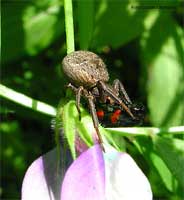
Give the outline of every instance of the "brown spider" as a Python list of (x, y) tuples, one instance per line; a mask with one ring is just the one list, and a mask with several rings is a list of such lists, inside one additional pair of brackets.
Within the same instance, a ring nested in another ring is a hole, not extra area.
[(69, 79), (71, 83), (69, 83), (67, 87), (71, 88), (75, 92), (76, 96), (76, 106), (79, 113), (79, 118), (81, 117), (80, 106), (80, 102), (81, 96), (85, 97), (88, 101), (90, 112), (92, 116), (93, 123), (98, 137), (98, 140), (103, 150), (104, 148), (102, 142), (103, 142), (98, 128), (99, 124), (98, 118), (96, 112), (95, 101), (99, 101), (103, 103), (109, 102), (113, 105), (115, 103), (119, 105), (134, 119), (136, 119), (127, 105), (131, 105), (132, 103), (126, 92), (122, 83), (118, 79), (114, 80), (112, 86), (107, 83), (109, 79), (109, 75), (105, 65), (103, 61), (99, 56), (94, 53), (87, 51), (75, 51), (66, 56), (62, 61), (62, 65), (64, 72)]

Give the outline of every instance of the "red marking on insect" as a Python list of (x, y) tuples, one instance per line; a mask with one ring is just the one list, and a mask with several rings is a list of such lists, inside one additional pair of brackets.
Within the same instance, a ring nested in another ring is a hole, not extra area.
[(114, 124), (118, 121), (119, 117), (120, 117), (121, 111), (122, 110), (119, 109), (115, 110), (115, 111), (111, 116), (111, 123)]
[(104, 117), (104, 111), (103, 110), (99, 110), (96, 112), (99, 119), (102, 120)]

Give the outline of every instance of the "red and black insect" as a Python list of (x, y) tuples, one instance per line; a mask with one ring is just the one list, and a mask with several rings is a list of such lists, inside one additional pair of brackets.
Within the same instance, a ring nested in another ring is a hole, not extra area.
[[(118, 79), (114, 80), (112, 85), (108, 84), (109, 79), (109, 75), (105, 64), (101, 58), (97, 55), (91, 52), (87, 51), (75, 51), (66, 56), (63, 60), (62, 63), (63, 70), (67, 77), (69, 78), (70, 82), (67, 86), (75, 92), (76, 96), (76, 106), (78, 110), (80, 119), (80, 101), (83, 96), (88, 102), (89, 108), (93, 121), (94, 127), (96, 131), (98, 138), (99, 142), (101, 145), (102, 149), (104, 149), (102, 143), (103, 142), (100, 134), (98, 126), (99, 126), (99, 122), (98, 118), (102, 117), (99, 110), (96, 113), (96, 104), (107, 104), (107, 109), (112, 108), (114, 114), (110, 114), (110, 112), (106, 112), (111, 116), (110, 123), (119, 122), (116, 118), (124, 116), (120, 113), (127, 113), (128, 118), (136, 121), (138, 117), (134, 111), (136, 107), (132, 103), (126, 92), (122, 83)], [(103, 124), (103, 118), (102, 121)]]
[(100, 103), (96, 104), (97, 109), (97, 113), (98, 119), (101, 125), (105, 127), (125, 127), (138, 126), (142, 124), (144, 119), (145, 113), (145, 109), (143, 105), (141, 104), (135, 104), (135, 103), (128, 105), (129, 108), (135, 117), (135, 118), (130, 117), (118, 104), (103, 103)]

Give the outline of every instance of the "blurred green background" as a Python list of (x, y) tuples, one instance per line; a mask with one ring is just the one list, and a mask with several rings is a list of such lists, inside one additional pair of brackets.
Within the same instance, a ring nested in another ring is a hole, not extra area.
[[(144, 1), (123, 1), (117, 0), (111, 1), (75, 0), (73, 4), (75, 39), (76, 50), (81, 49), (88, 49), (100, 55), (107, 65), (111, 81), (116, 78), (122, 81), (131, 99), (142, 102), (147, 108), (145, 125), (150, 126), (168, 127), (184, 125), (184, 60), (183, 14), (183, 1)], [(2, 19), (1, 34), (2, 38), (1, 77), (1, 83), (14, 90), (51, 105), (57, 107), (59, 100), (65, 98), (65, 86), (67, 82), (61, 70), (61, 61), (66, 54), (66, 50), (63, 1), (59, 0), (25, 1), (18, 0), (16, 1), (2, 1)], [(0, 191), (1, 199), (20, 199), (21, 186), (23, 177), (27, 168), (35, 159), (55, 146), (54, 139), (54, 132), (51, 127), (52, 118), (21, 106), (5, 99), (1, 98), (1, 115), (0, 132), (1, 140), (1, 186)], [(181, 187), (172, 187), (161, 181), (156, 173), (152, 172), (150, 176), (155, 199), (181, 199)], [(143, 144), (150, 144), (142, 140)]]

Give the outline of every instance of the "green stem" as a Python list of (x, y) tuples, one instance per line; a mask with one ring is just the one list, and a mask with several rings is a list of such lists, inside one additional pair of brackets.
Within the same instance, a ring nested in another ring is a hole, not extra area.
[(65, 18), (65, 23), (66, 37), (67, 53), (68, 54), (74, 51), (75, 51), (74, 40), (74, 36), (73, 19), (73, 15), (72, 0), (64, 0), (64, 4)]
[(168, 133), (171, 134), (184, 134), (184, 126), (178, 126), (174, 127), (165, 128), (149, 127), (138, 127), (122, 128), (107, 128), (105, 129), (115, 134), (119, 134), (124, 136), (128, 136), (132, 135), (137, 136), (146, 135), (150, 136), (152, 135)]
[(40, 101), (38, 101), (27, 96), (23, 94), (17, 92), (1, 84), (0, 85), (0, 96), (1, 96), (16, 103), (21, 105), (32, 109), (33, 110), (46, 114), (51, 116), (55, 116), (56, 114), (56, 109), (53, 107), (47, 104)]

